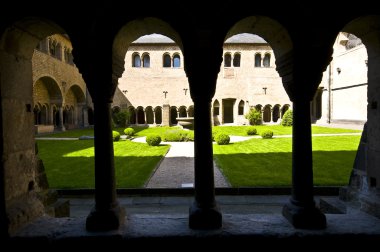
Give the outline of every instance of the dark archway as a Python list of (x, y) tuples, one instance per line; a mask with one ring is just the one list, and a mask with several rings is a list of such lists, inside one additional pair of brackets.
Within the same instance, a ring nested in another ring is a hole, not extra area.
[(160, 106), (156, 106), (158, 107), (155, 107), (154, 111), (155, 115), (155, 123), (157, 124), (161, 124), (162, 122), (162, 108)]
[(154, 124), (153, 111), (152, 107), (151, 106), (147, 106), (149, 107), (146, 107), (145, 111), (146, 117), (146, 123), (149, 124)]
[(222, 107), (223, 113), (223, 118), (222, 122), (225, 123), (234, 123), (234, 106), (236, 99), (230, 98), (226, 99), (223, 99), (222, 102), (223, 109)]
[(178, 114), (177, 113), (177, 108), (175, 106), (171, 106), (170, 109), (170, 125), (177, 125), (178, 122), (176, 118), (177, 118)]
[(278, 104), (276, 104), (273, 108), (272, 114), (273, 122), (277, 122), (280, 117), (280, 105)]

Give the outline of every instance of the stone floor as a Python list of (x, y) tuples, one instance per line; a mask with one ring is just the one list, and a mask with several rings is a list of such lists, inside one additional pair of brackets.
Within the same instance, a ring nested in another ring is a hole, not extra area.
[[(246, 246), (256, 247), (265, 245), (266, 249), (286, 246), (303, 248), (305, 244), (314, 248), (325, 249), (331, 241), (343, 248), (349, 248), (363, 244), (362, 248), (379, 242), (380, 238), (380, 219), (371, 216), (348, 204), (346, 214), (326, 214), (327, 222), (327, 228), (323, 230), (310, 230), (296, 229), (281, 215), (282, 207), (289, 199), (288, 195), (268, 196), (239, 195), (235, 196), (218, 195), (216, 198), (223, 216), (223, 228), (214, 230), (193, 230), (188, 227), (188, 220), (189, 208), (194, 198), (190, 196), (159, 196), (149, 197), (133, 196), (129, 197), (120, 196), (119, 201), (126, 211), (125, 224), (118, 230), (106, 232), (88, 232), (85, 228), (85, 220), (94, 204), (93, 197), (69, 198), (71, 205), (71, 218), (57, 218), (43, 217), (29, 224), (12, 237), (11, 241), (13, 246), (22, 246), (45, 245), (62, 248), (69, 248), (77, 244), (96, 247), (125, 246), (132, 246), (137, 245), (139, 249), (148, 248), (164, 248), (168, 245), (167, 251), (195, 249), (207, 242), (213, 243), (214, 248), (224, 249), (226, 245), (241, 250)], [(324, 198), (335, 200), (338, 198), (329, 196)]]

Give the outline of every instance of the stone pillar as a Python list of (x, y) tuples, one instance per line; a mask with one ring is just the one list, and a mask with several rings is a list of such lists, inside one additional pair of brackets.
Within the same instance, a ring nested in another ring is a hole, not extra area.
[(190, 228), (199, 229), (220, 228), (222, 225), (222, 216), (215, 201), (214, 180), (213, 152), (212, 145), (211, 120), (211, 101), (200, 100), (194, 100), (194, 149), (195, 161), (194, 165), (195, 181), (194, 188), (195, 186), (195, 201), (190, 209), (189, 224)]
[(168, 104), (163, 104), (162, 113), (162, 125), (165, 126), (170, 126), (170, 105)]
[(54, 109), (53, 104), (50, 104), (49, 109), (49, 113), (48, 124), (53, 125), (54, 125)]
[(145, 125), (146, 123), (147, 125), (147, 115), (146, 110), (143, 110), (144, 114)]
[(311, 125), (310, 114), (310, 100), (301, 97), (293, 101), (293, 111), (292, 164), (292, 195), (289, 203), (284, 206), (283, 211), (283, 215), (297, 228), (321, 229), (326, 227), (326, 219), (324, 214), (317, 208), (316, 208), (313, 196), (313, 174), (312, 151)]
[(63, 108), (61, 107), (59, 107), (59, 120), (60, 120), (59, 124), (59, 128), (63, 131), (65, 131), (65, 127), (63, 121), (64, 123), (63, 116)]
[(94, 102), (94, 128), (95, 160), (95, 206), (87, 218), (86, 223), (87, 230), (93, 231), (110, 230), (117, 229), (124, 221), (124, 209), (120, 207), (116, 199), (115, 171), (114, 170), (114, 157), (112, 131), (111, 120), (111, 103), (102, 100)]
[(153, 124), (156, 125), (156, 115), (155, 117), (156, 113), (154, 109), (153, 112)]

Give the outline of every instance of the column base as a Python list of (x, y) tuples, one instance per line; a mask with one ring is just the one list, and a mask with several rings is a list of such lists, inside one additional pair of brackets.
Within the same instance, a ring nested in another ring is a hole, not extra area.
[(326, 218), (324, 214), (319, 210), (321, 209), (316, 208), (314, 204), (306, 207), (304, 206), (297, 206), (291, 202), (284, 205), (282, 212), (283, 216), (296, 228), (303, 229), (326, 229)]
[(125, 219), (125, 212), (124, 208), (118, 205), (114, 208), (105, 210), (98, 210), (94, 207), (91, 211), (86, 220), (86, 229), (89, 231), (104, 231), (115, 230), (117, 229), (124, 223)]
[(218, 229), (222, 227), (222, 215), (217, 206), (210, 208), (200, 208), (196, 202), (190, 207), (189, 220), (189, 227), (192, 229)]

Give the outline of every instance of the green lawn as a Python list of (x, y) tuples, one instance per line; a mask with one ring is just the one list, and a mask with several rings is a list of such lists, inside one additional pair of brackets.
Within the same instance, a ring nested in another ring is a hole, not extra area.
[[(39, 152), (39, 156), (43, 161), (48, 179), (50, 188), (94, 188), (94, 144), (92, 140), (74, 141), (44, 140), (37, 140)], [(155, 147), (151, 147), (144, 143), (136, 143), (128, 141), (114, 142), (116, 184), (118, 188), (130, 188), (143, 187), (145, 183), (158, 163), (168, 150), (169, 146), (162, 145)]]
[[(275, 136), (278, 135), (291, 135), (292, 133), (292, 127), (285, 127), (281, 125), (257, 125), (255, 126), (251, 126), (256, 128), (257, 129), (257, 133), (259, 136), (261, 132), (265, 130), (272, 130)], [(222, 132), (229, 135), (240, 136), (247, 136), (246, 132), (248, 127), (251, 127), (249, 126), (215, 126), (214, 125), (213, 130), (214, 131)], [(353, 130), (349, 129), (335, 128), (316, 126), (312, 126), (312, 134), (323, 134), (342, 133), (346, 133), (361, 132), (361, 130)]]
[[(291, 167), (292, 155), (291, 150), (292, 142), (291, 138), (277, 138), (273, 139), (252, 139), (247, 141), (225, 145), (214, 145), (214, 157), (216, 162), (233, 187), (270, 186), (287, 186), (291, 185)], [(360, 140), (360, 136), (330, 136), (326, 137), (313, 137), (313, 149), (314, 185), (333, 185), (338, 186), (347, 184), (352, 168), (358, 145)]]

